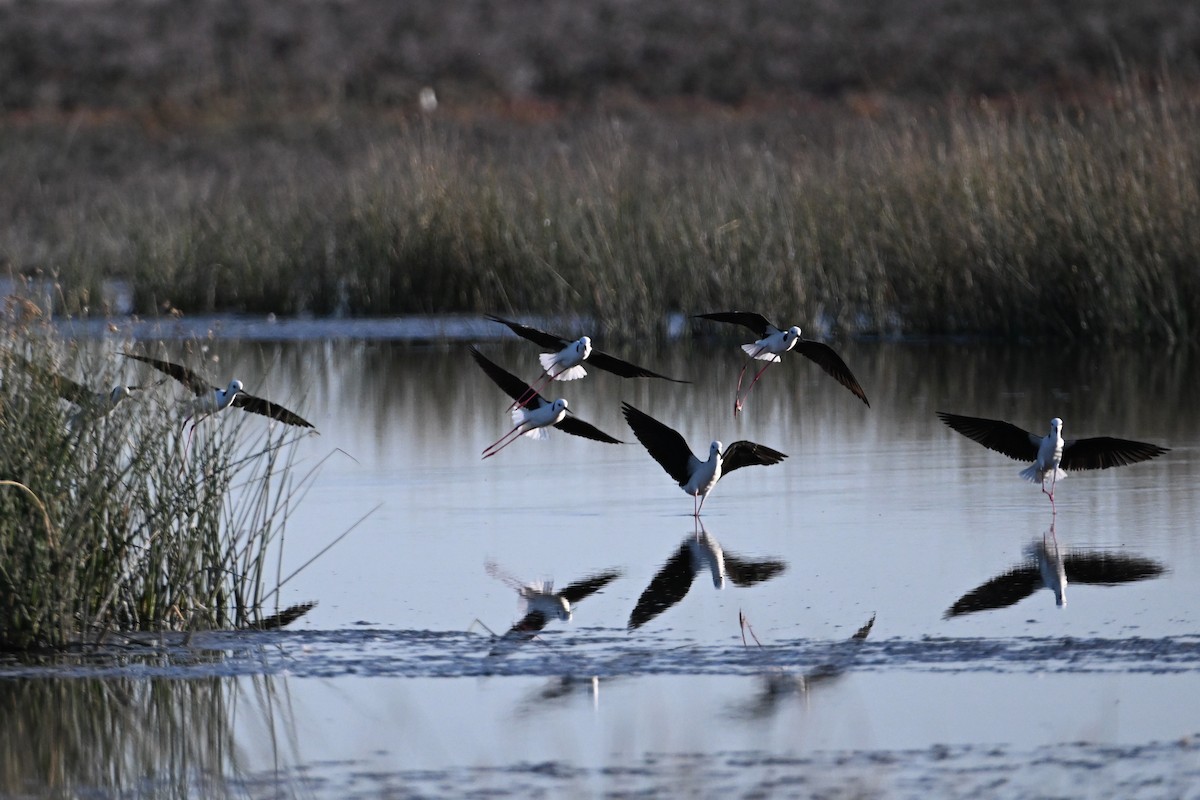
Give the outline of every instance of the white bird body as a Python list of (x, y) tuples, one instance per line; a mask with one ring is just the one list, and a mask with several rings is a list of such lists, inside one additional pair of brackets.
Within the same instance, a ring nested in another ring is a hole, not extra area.
[(701, 530), (690, 543), (694, 561), (698, 571), (706, 566), (709, 568), (715, 589), (723, 589), (726, 574), (723, 550), (715, 538), (710, 537), (707, 533)]
[(723, 448), (721, 441), (712, 441), (710, 448), (710, 456), (706, 461), (702, 461), (690, 454), (691, 475), (688, 481), (679, 485), (689, 495), (699, 497), (702, 502), (709, 492), (715, 487), (721, 476), (722, 458), (721, 452)]
[(210, 392), (197, 396), (192, 402), (190, 417), (198, 418), (209, 415), (215, 414), (230, 407), (238, 393), (243, 391), (243, 385), (241, 381), (233, 378), (226, 389), (213, 388)]
[(548, 428), (561, 422), (567, 415), (567, 403), (565, 399), (559, 398), (552, 403), (534, 407), (517, 407), (512, 410), (511, 415), (514, 426), (514, 430), (518, 431), (518, 435), (524, 435), (539, 440), (548, 438), (549, 434)]
[(742, 345), (742, 349), (754, 359), (777, 363), (781, 361), (781, 355), (794, 347), (801, 338), (801, 329), (797, 326), (793, 326), (786, 330), (776, 330), (752, 343)]
[(1048, 541), (1044, 536), (1040, 544), (1031, 545), (1027, 550), (1028, 556), (1037, 562), (1039, 573), (1043, 585), (1054, 593), (1057, 606), (1061, 607), (1066, 605), (1065, 591), (1068, 583), (1063, 556), (1060, 552), (1057, 540), (1053, 535)]
[(586, 370), (580, 365), (592, 354), (592, 347), (590, 337), (584, 336), (571, 343), (556, 353), (543, 353), (539, 355), (539, 360), (544, 371), (553, 380), (569, 381), (586, 377)]
[(553, 592), (553, 582), (544, 582), (538, 581), (518, 587), (518, 591), (523, 602), (526, 612), (539, 612), (547, 617), (569, 622), (572, 617), (572, 611), (570, 603), (566, 598)]
[(1050, 431), (1048, 435), (1040, 438), (1032, 434), (1030, 436), (1031, 441), (1038, 446), (1037, 456), (1034, 464), (1022, 471), (1020, 475), (1027, 480), (1034, 483), (1044, 483), (1047, 478), (1054, 480), (1066, 478), (1067, 473), (1059, 467), (1062, 458), (1065, 442), (1061, 435), (1063, 421), (1055, 416), (1050, 422)]
[(130, 388), (124, 385), (116, 385), (107, 393), (95, 393), (90, 395), (87, 401), (79, 403), (77, 409), (68, 417), (67, 424), (69, 428), (75, 429), (86, 420), (94, 420), (109, 414), (123, 400), (132, 396)]

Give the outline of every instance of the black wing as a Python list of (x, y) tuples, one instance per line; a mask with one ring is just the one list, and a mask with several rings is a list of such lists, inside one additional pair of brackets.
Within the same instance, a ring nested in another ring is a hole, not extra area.
[(873, 613), (870, 619), (851, 636), (851, 641), (861, 641), (867, 638), (872, 629), (876, 619), (876, 615)]
[(725, 475), (744, 466), (757, 465), (772, 465), (781, 462), (787, 455), (762, 445), (744, 440), (740, 440), (729, 445), (722, 455), (722, 465), (721, 474)]
[(1074, 440), (1066, 440), (1059, 466), (1068, 471), (1076, 470), (1101, 469), (1146, 461), (1168, 452), (1169, 448), (1147, 443), (1108, 437), (1096, 437)]
[(763, 338), (779, 329), (762, 315), (755, 312), (729, 311), (694, 315), (699, 318), (740, 325), (753, 331), (758, 338)]
[(518, 335), (541, 346), (557, 351), (566, 346), (570, 341), (560, 336), (493, 315), (487, 314), (487, 318), (505, 325)]
[(1032, 462), (1037, 459), (1040, 438), (1008, 422), (959, 415), (938, 411), (937, 416), (949, 427), (988, 448), (1020, 461)]
[(214, 388), (202, 377), (186, 367), (166, 361), (145, 356), (127, 353), (122, 353), (127, 357), (147, 363), (188, 387), (195, 395), (200, 396)]
[(315, 428), (312, 424), (295, 413), (281, 406), (255, 396), (239, 392), (232, 401), (233, 405), (246, 411), (267, 416), (288, 425), (309, 428)]
[(641, 626), (679, 602), (688, 592), (694, 580), (697, 568), (693, 558), (690, 540), (685, 540), (679, 548), (666, 562), (640, 596), (626, 626), (631, 630)]
[(529, 612), (506, 632), (505, 636), (521, 634), (532, 634), (543, 629), (547, 623), (547, 617), (543, 612), (534, 610)]
[(727, 551), (723, 551), (723, 558), (726, 575), (736, 586), (747, 587), (770, 579), (782, 573), (786, 568), (786, 562), (775, 559), (749, 560), (734, 555)]
[(625, 443), (601, 431), (593, 425), (569, 414), (553, 426), (567, 433), (606, 443), (622, 444)]
[(1100, 552), (1068, 553), (1063, 560), (1063, 566), (1069, 583), (1089, 584), (1106, 584), (1110, 585), (1143, 580), (1160, 576), (1166, 570), (1163, 565), (1150, 559), (1100, 551)]
[(1008, 571), (986, 582), (963, 596), (943, 615), (944, 619), (964, 614), (1010, 606), (1029, 596), (1044, 585), (1037, 564), (1026, 564)]
[(273, 614), (247, 626), (251, 629), (262, 630), (278, 630), (283, 628), (300, 618), (317, 605), (314, 600), (293, 605), (277, 613)]
[(849, 390), (869, 407), (870, 405), (864, 391), (851, 371), (840, 356), (829, 345), (813, 340), (801, 339), (794, 348), (798, 352), (816, 363), (828, 374)]
[(545, 403), (545, 399), (539, 394), (533, 392), (531, 386), (488, 359), (474, 346), (470, 346), (469, 350), (473, 358), (491, 379), (507, 394), (515, 400), (535, 399), (525, 404), (529, 406), (536, 406), (538, 401)]
[(678, 432), (625, 402), (622, 405), (623, 413), (635, 435), (655, 460), (665, 469), (667, 473), (681, 485), (686, 484), (690, 478), (690, 462), (694, 457), (683, 437)]
[(573, 604), (600, 590), (612, 581), (619, 577), (621, 572), (613, 570), (589, 577), (573, 583), (565, 587), (558, 595)]
[(658, 378), (679, 383), (689, 383), (689, 381), (672, 378), (652, 371), (593, 348), (585, 363), (624, 378)]
[(36, 376), (39, 380), (43, 381), (60, 397), (67, 400), (77, 406), (82, 407), (93, 404), (97, 401), (99, 394), (86, 386), (55, 372), (39, 367), (17, 353), (10, 353), (9, 357), (24, 370)]

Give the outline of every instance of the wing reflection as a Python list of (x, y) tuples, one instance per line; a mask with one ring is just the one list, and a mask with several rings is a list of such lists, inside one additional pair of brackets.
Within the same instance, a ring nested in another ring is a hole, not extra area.
[(490, 560), (484, 565), (489, 574), (507, 583), (516, 590), (521, 600), (525, 614), (498, 641), (489, 655), (496, 655), (516, 645), (532, 639), (552, 618), (568, 622), (572, 617), (575, 604), (590, 595), (599, 591), (622, 574), (617, 569), (594, 574), (573, 583), (556, 592), (550, 581), (523, 583), (503, 570), (494, 562)]
[[(875, 621), (875, 614), (848, 640), (832, 643), (827, 655), (828, 660), (800, 674), (791, 673), (775, 667), (769, 668), (761, 675), (759, 691), (747, 702), (734, 708), (733, 715), (753, 719), (760, 719), (775, 713), (782, 702), (791, 697), (807, 697), (809, 692), (815, 688), (832, 682), (845, 674), (856, 658), (860, 643), (867, 638)], [(744, 630), (750, 626), (740, 614)], [(761, 648), (756, 636), (755, 643)]]
[(697, 527), (694, 533), (686, 536), (674, 554), (666, 561), (639, 598), (626, 626), (630, 630), (640, 627), (682, 600), (689, 590), (696, 576), (706, 570), (710, 573), (715, 588), (722, 589), (727, 577), (735, 586), (746, 587), (774, 578), (785, 570), (787, 562), (777, 559), (751, 559), (741, 557), (723, 549), (719, 542), (705, 530), (703, 521), (696, 517)]
[(1050, 589), (1054, 593), (1057, 606), (1066, 605), (1066, 590), (1069, 583), (1101, 585), (1115, 585), (1158, 577), (1166, 568), (1154, 560), (1107, 550), (1065, 549), (1058, 541), (1052, 528), (1040, 538), (1035, 539), (1025, 547), (1025, 560), (984, 583), (961, 597), (942, 615), (944, 619), (971, 613), (1011, 606), (1042, 588)]

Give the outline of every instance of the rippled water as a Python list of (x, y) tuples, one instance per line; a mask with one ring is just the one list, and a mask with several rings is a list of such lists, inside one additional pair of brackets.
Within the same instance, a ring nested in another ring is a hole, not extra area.
[[(610, 348), (655, 370), (695, 381), (687, 386), (595, 375), (561, 388), (579, 417), (632, 443), (618, 407), (623, 399), (677, 428), (701, 454), (712, 438), (754, 440), (790, 454), (779, 466), (746, 468), (724, 479), (705, 505), (704, 530), (734, 563), (782, 563), (783, 571), (744, 587), (700, 573), (655, 616), (629, 632), (631, 613), (656, 576), (697, 532), (686, 497), (639, 445), (604, 445), (557, 433), (545, 442), (522, 440), (485, 462), (479, 452), (507, 429), (504, 396), (465, 355), (462, 343), (410, 345), (366, 339), (266, 340), (214, 340), (222, 373), (301, 411), (322, 430), (300, 444), (304, 465), (328, 458), (288, 528), (285, 575), (360, 520), (351, 534), (285, 586), (282, 602), (319, 601), (289, 632), (139, 640), (44, 662), (0, 662), (0, 687), (16, 710), (0, 751), (0, 792), (86, 794), (143, 788), (155, 794), (357, 796), (643, 794), (722, 796), (1186, 796), (1200, 773), (1194, 701), (1200, 687), (1200, 539), (1196, 534), (1198, 424), (1191, 407), (1196, 359), (1182, 351), (1065, 351), (950, 344), (838, 343), (872, 401), (869, 409), (802, 358), (768, 370), (736, 421), (730, 412), (741, 357), (733, 340), (709, 344), (685, 338), (650, 353)], [(1172, 452), (1144, 465), (1073, 475), (1058, 486), (1056, 518), (1038, 488), (1018, 480), (1021, 465), (958, 436), (935, 419), (935, 409), (1003, 419), (1040, 431), (1058, 415), (1068, 436), (1114, 435), (1161, 443)], [(1064, 607), (1044, 588), (1004, 607), (943, 618), (960, 597), (1023, 564), (1032, 542), (1104, 560), (1154, 562), (1165, 572), (1118, 585), (1069, 584)], [(523, 580), (553, 579), (558, 587), (611, 567), (623, 574), (535, 639), (498, 648), (486, 629), (502, 633), (521, 616), (515, 591), (483, 569), (488, 558)], [(512, 372), (536, 374), (535, 345), (479, 339), (482, 350)], [(488, 326), (469, 319), (440, 330), (453, 338), (487, 335)], [(850, 639), (873, 615), (876, 622), (865, 640)]]

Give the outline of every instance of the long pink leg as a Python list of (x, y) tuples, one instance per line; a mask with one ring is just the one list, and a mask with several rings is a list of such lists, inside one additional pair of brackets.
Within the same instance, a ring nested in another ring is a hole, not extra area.
[(1056, 472), (1052, 477), (1050, 492), (1046, 492), (1044, 478), (1042, 484), (1042, 489), (1043, 493), (1047, 494), (1052, 505), (1052, 516), (1056, 516), (1056, 508), (1054, 498), (1054, 493), (1056, 481)]
[(734, 415), (736, 416), (740, 409), (742, 404), (741, 397), (741, 388), (744, 375), (748, 366), (749, 362), (746, 362), (739, 374), (739, 378), (735, 392)]
[[(735, 399), (734, 412), (735, 418), (741, 409), (744, 401), (741, 392), (741, 388), (744, 376), (749, 363), (747, 361), (740, 372), (737, 387), (735, 393)], [(752, 360), (763, 353), (766, 348), (760, 348), (753, 353), (749, 355)], [(753, 380), (757, 381), (757, 377)]]
[(544, 372), (535, 385), (528, 387), (527, 391), (517, 400), (507, 408), (510, 411), (519, 407), (524, 407), (534, 399), (541, 390), (558, 376), (564, 370), (560, 370), (559, 372), (552, 374), (548, 372)]
[(493, 456), (509, 444), (516, 440), (523, 431), (521, 426), (516, 426), (495, 442), (483, 450), (483, 459)]
[(741, 408), (753, 387), (758, 381), (761, 376), (773, 362), (768, 362), (760, 371), (759, 369), (748, 388), (746, 390), (745, 395), (741, 396), (735, 407), (735, 416)]

